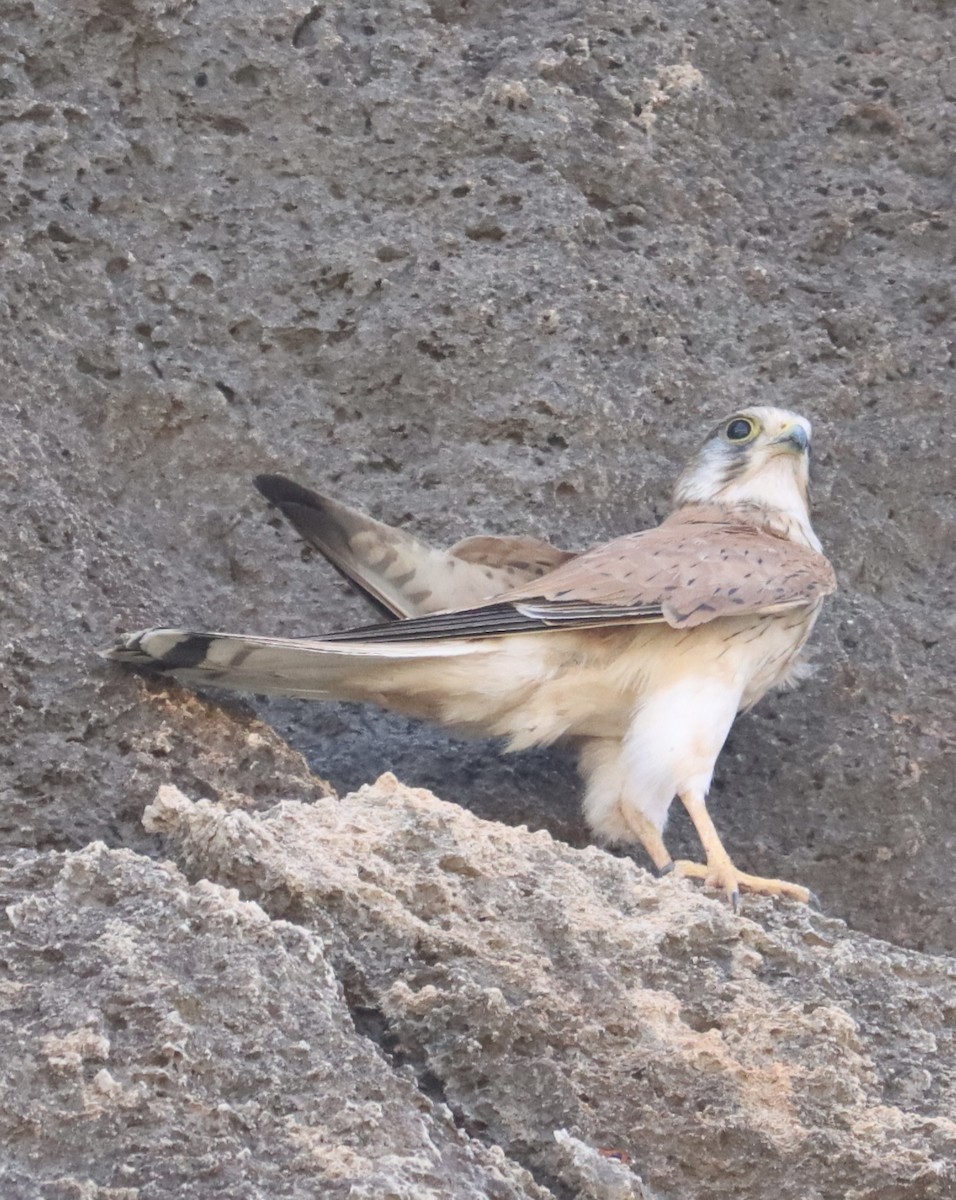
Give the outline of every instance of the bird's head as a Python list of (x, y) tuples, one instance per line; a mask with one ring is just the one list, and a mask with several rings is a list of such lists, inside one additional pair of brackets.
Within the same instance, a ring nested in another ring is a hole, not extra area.
[(755, 406), (743, 409), (724, 419), (714, 428), (679, 477), (674, 492), (675, 505), (716, 503), (727, 505), (748, 503), (786, 513), (809, 531), (809, 460), (811, 425), (807, 419), (793, 412), (772, 407)]

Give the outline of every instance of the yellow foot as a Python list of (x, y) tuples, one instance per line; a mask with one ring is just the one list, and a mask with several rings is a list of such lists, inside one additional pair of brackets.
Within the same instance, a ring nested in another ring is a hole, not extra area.
[(680, 876), (704, 880), (705, 885), (723, 889), (734, 911), (737, 912), (740, 890), (772, 896), (783, 896), (818, 907), (817, 898), (810, 890), (800, 885), (781, 880), (751, 875), (738, 870), (729, 859), (723, 862), (712, 862), (706, 865), (686, 860), (679, 860), (674, 863), (674, 872)]

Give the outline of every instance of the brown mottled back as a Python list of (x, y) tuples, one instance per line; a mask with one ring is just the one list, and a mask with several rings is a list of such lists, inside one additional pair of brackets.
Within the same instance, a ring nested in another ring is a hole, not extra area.
[(729, 510), (716, 506), (690, 506), (677, 511), (656, 528), (621, 537), (565, 562), (536, 584), (526, 584), (496, 599), (515, 603), (523, 613), (553, 620), (591, 614), (602, 606), (640, 609), (649, 617), (654, 609), (673, 627), (691, 627), (721, 616), (771, 612), (797, 605), (807, 605), (835, 590), (835, 577), (827, 558), (810, 548), (768, 532), (758, 512), (741, 507)]

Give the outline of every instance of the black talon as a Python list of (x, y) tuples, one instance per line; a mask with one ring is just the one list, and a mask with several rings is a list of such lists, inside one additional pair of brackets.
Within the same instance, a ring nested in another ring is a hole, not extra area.
[(818, 896), (810, 890), (807, 902), (808, 906), (817, 911), (822, 911), (822, 904)]
[(738, 913), (740, 896), (739, 890), (735, 889), (729, 896), (732, 911), (735, 915)]
[(663, 878), (675, 870), (675, 862), (672, 860), (660, 868), (655, 868), (657, 878)]

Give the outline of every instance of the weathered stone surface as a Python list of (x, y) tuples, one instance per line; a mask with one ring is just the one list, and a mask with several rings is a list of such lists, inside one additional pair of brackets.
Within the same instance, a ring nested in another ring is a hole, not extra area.
[(479, 819), (422, 791), (411, 791), (387, 776), (343, 800), (281, 804), (264, 815), (228, 810), (165, 788), (146, 812), (147, 825), (179, 841), (188, 872), (239, 888), (272, 915), (304, 925), (320, 937), (356, 1008), (384, 1022), (382, 1040), (397, 1061), (412, 1063), (423, 1080), (438, 1082), (463, 1128), (494, 1141), (558, 1189), (574, 1184), (566, 1175), (568, 1148), (553, 1136), (564, 1129), (586, 1146), (622, 1151), (649, 1187), (666, 1196), (816, 1198), (885, 1195), (943, 1199), (956, 1185), (956, 1037), (953, 1026), (956, 965), (850, 934), (840, 922), (751, 899), (741, 919), (677, 878), (660, 883), (627, 861)]
[(655, 881), (633, 863), (478, 818), (387, 777), (340, 801), (284, 802), (261, 814), (190, 798), (164, 786), (144, 816), (148, 827), (177, 846), (193, 884), (173, 865), (97, 844), (73, 853), (18, 852), (0, 868), (1, 1035), (2, 1083), (0, 1188), (4, 1197), (71, 1197), (116, 1200), (190, 1196), (592, 1197), (596, 1200), (653, 1200), (661, 1197), (946, 1200), (956, 1183), (956, 965), (850, 933), (841, 922), (755, 898), (739, 918), (682, 880)]
[[(167, 621), (305, 634), (364, 615), (327, 570), (298, 560), (291, 536), (274, 531), (248, 480), (258, 470), (283, 469), (440, 540), (478, 531), (535, 530), (577, 546), (635, 528), (662, 514), (673, 473), (708, 422), (742, 401), (770, 401), (803, 409), (817, 421), (819, 526), (843, 585), (819, 632), (821, 672), (803, 692), (770, 701), (735, 731), (713, 794), (718, 821), (742, 866), (806, 881), (836, 916), (909, 945), (953, 949), (955, 810), (950, 801), (953, 641), (944, 636), (953, 405), (953, 86), (950, 15), (935, 2), (781, 6), (765, 1), (549, 5), (475, 3), (179, 4), (161, 1), (8, 4), (0, 34), (0, 168), (10, 203), (0, 215), (5, 374), (1, 422), (7, 618), (4, 825), (20, 844), (62, 847), (137, 839), (136, 816), (164, 775), (118, 754), (109, 725), (132, 704), (134, 684), (91, 689), (92, 650), (118, 628)], [(354, 709), (268, 710), (341, 790), (389, 769), (495, 818), (530, 822), (584, 845), (573, 767), (559, 755), (498, 764), (492, 752)], [(694, 850), (678, 823), (674, 849)]]
[[(448, 0), (328, 3), (25, 0), (4, 5), (0, 29), (0, 773), (0, 832), (27, 855), (14, 869), (17, 904), (39, 904), (32, 934), (55, 948), (8, 968), (48, 1003), (38, 1036), (68, 1037), (117, 982), (110, 968), (81, 977), (64, 963), (93, 963), (96, 922), (118, 908), (133, 940), (158, 938), (157, 978), (210, 977), (214, 936), (160, 928), (157, 915), (215, 902), (130, 852), (158, 852), (140, 817), (163, 783), (240, 811), (329, 794), (296, 752), (234, 700), (221, 704), (103, 671), (92, 653), (117, 630), (161, 621), (294, 634), (364, 618), (364, 609), (265, 512), (248, 480), (264, 469), (292, 473), (436, 540), (527, 529), (575, 547), (636, 528), (662, 515), (673, 475), (702, 428), (741, 401), (789, 404), (815, 420), (817, 523), (842, 582), (818, 632), (820, 671), (803, 690), (768, 701), (734, 730), (712, 794), (716, 818), (742, 868), (799, 878), (856, 928), (920, 950), (956, 948), (952, 745), (953, 191), (956, 98), (950, 6), (931, 0), (777, 4), (769, 0), (581, 1), (571, 5)], [(512, 1162), (457, 1145), (442, 1117), (342, 1026), (361, 1090), (387, 1089), (402, 1128), (436, 1130), (437, 1161), (532, 1192), (513, 1162), (540, 1164), (539, 1187), (566, 1194), (635, 1195), (636, 1178), (692, 1198), (736, 1183), (738, 1197), (766, 1198), (763, 1154), (829, 1198), (931, 1196), (951, 1117), (952, 1011), (940, 961), (886, 949), (825, 921), (752, 903), (735, 927), (717, 903), (667, 883), (644, 896), (641, 872), (594, 849), (583, 854), (514, 830), (484, 830), (460, 812), (468, 898), (479, 888), (490, 839), (536, 869), (527, 898), (488, 884), (488, 957), (459, 962), (434, 922), (422, 943), (450, 954), (462, 987), (408, 945), (406, 893), (382, 891), (382, 917), (339, 896), (321, 930), (359, 1018), (469, 1115), (471, 1133), (507, 1146)], [(4, 1195), (105, 1196), (135, 1136), (154, 1146), (218, 1146), (225, 1180), (244, 1133), (149, 1091), (140, 1133), (123, 1128), (104, 1076), (154, 1044), (146, 1013), (128, 1041), (95, 1023), (76, 1053), (110, 1040), (110, 1060), (32, 1076), (18, 1025), (4, 1027), (3, 1065), (33, 1107), (4, 1143), (23, 1149)], [(493, 750), (348, 706), (260, 708), (343, 792), (389, 769), (485, 816), (532, 826), (584, 847), (572, 759), (560, 753), (499, 760)], [(323, 967), (302, 965), (307, 941), (263, 920), (261, 943), (237, 923), (234, 955), (261, 985), (270, 955), (285, 962), (286, 1028), (344, 1011)], [(176, 1095), (233, 1104), (230, 1080), (253, 1078), (232, 1050), (259, 1037), (276, 1097), (302, 1084), (262, 1036), (263, 1011), (236, 1002), (234, 1042), (196, 1018), (197, 1039), (223, 1054), (222, 1071)], [(283, 1125), (262, 1116), (285, 1175), (255, 1147), (242, 1187), (310, 1195)], [(428, 803), (395, 800), (409, 880), (416, 822), (426, 851), (439, 838)], [(256, 856), (278, 817), (215, 817), (215, 839), (247, 819)], [(537, 963), (517, 915), (531, 906), (552, 969)], [(112, 910), (86, 905), (69, 872), (119, 896)], [(360, 869), (342, 838), (324, 869), (348, 882)], [(562, 993), (577, 954), (593, 973), (578, 997)], [(92, 1130), (100, 1176), (70, 1157)], [(394, 1184), (428, 1187), (400, 1155)], [(189, 1193), (157, 1178), (139, 1199)], [(670, 836), (675, 850), (697, 852), (679, 819)], [(577, 1000), (606, 1022), (602, 1049)], [(631, 1147), (633, 1171), (596, 1152)], [(259, 889), (276, 918), (279, 883)], [(536, 1002), (512, 1015), (511, 988)], [(635, 1058), (649, 1083), (622, 1076)], [(435, 905), (451, 885), (440, 869)]]
[(409, 1071), (396, 1071), (355, 1028), (320, 940), (302, 928), (270, 919), (259, 906), (205, 880), (190, 887), (173, 865), (93, 844), (80, 852), (36, 855), (24, 851), (0, 872), (4, 971), (0, 1038), (19, 1051), (0, 1062), (2, 1082), (0, 1191), (6, 1200), (146, 1200), (150, 1197), (368, 1197), (545, 1200), (546, 1195), (521, 1168), (457, 1130), (446, 1107), (425, 1097)]

